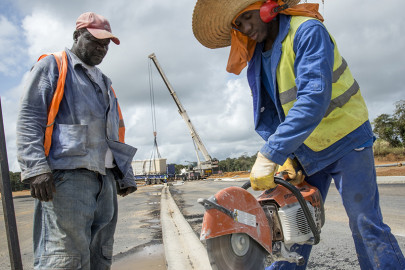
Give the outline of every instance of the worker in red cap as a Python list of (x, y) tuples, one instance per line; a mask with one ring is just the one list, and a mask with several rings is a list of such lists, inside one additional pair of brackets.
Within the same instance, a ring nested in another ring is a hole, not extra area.
[[(369, 121), (367, 108), (360, 91), (359, 85), (352, 75), (346, 61), (340, 54), (335, 40), (324, 26), (322, 17), (318, 10), (318, 4), (299, 4), (299, 0), (197, 0), (193, 15), (193, 32), (199, 42), (210, 49), (231, 46), (227, 67), (227, 71), (238, 75), (247, 66), (247, 78), (252, 93), (255, 129), (264, 140), (250, 175), (251, 185), (254, 190), (267, 190), (275, 187), (274, 174), (278, 171), (286, 171), (296, 185), (305, 178), (308, 183), (318, 188), (325, 201), (332, 178), (341, 196), (349, 221), (361, 269), (405, 269), (405, 259), (391, 230), (383, 221), (379, 204), (379, 197), (373, 155), (373, 132)], [(287, 247), (280, 252), (279, 248), (274, 257), (281, 261), (272, 264), (268, 269), (305, 269), (312, 246), (303, 243)], [(305, 258), (305, 264), (299, 265), (302, 261), (297, 254)], [(283, 241), (275, 245), (281, 247)]]
[(117, 194), (125, 196), (137, 190), (131, 164), (136, 148), (124, 143), (125, 128), (119, 105), (110, 79), (97, 67), (103, 60), (107, 53), (111, 41), (118, 45), (120, 41), (112, 32), (108, 20), (102, 16), (88, 11), (78, 17), (73, 35), (73, 47), (60, 52), (41, 56), (30, 72), (21, 101), (17, 125), (17, 149), (22, 181), (30, 184), (31, 194), (35, 199), (34, 228), (34, 269), (110, 269), (113, 252), (113, 240), (117, 219)]

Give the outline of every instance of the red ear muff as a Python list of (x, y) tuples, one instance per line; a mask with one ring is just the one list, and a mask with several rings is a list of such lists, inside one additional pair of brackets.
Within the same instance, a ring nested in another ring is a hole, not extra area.
[(277, 15), (279, 10), (278, 8), (279, 6), (276, 1), (271, 0), (267, 0), (266, 3), (263, 4), (260, 9), (260, 16), (262, 21), (266, 23), (267, 23), (273, 20)]
[(278, 13), (284, 10), (289, 8), (288, 4), (284, 4), (280, 6), (278, 5), (276, 1), (272, 0), (267, 0), (266, 3), (263, 4), (260, 9), (260, 16), (262, 21), (266, 23), (270, 22), (272, 20), (276, 17)]

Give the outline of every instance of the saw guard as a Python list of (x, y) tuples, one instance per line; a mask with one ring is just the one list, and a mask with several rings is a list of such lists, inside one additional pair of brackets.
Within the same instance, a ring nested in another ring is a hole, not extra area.
[(200, 240), (204, 240), (224, 235), (236, 233), (245, 233), (255, 240), (257, 242), (271, 254), (272, 248), (272, 241), (271, 230), (264, 212), (261, 206), (253, 195), (244, 189), (239, 187), (229, 187), (219, 191), (215, 196), (216, 203), (233, 212), (234, 210), (241, 211), (252, 215), (256, 217), (255, 227), (238, 221), (226, 214), (214, 208), (206, 210), (204, 216), (200, 238)]

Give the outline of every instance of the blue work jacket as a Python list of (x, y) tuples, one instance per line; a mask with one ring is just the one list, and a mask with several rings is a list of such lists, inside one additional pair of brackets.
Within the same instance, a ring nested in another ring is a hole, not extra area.
[[(252, 93), (253, 101), (255, 130), (266, 142), (259, 151), (269, 159), (278, 164), (283, 164), (288, 157), (296, 156), (308, 176), (321, 170), (330, 164), (336, 161), (352, 150), (373, 139), (373, 134), (369, 120), (335, 143), (323, 150), (316, 152), (312, 150), (303, 143), (321, 121), (330, 103), (332, 90), (333, 56), (333, 44), (330, 39), (329, 34), (323, 24), (317, 20), (310, 20), (302, 24), (298, 29), (295, 36), (293, 46), (295, 55), (294, 70), (296, 83), (298, 88), (297, 99), (287, 116), (285, 116), (279, 99), (276, 72), (282, 53), (293, 53), (291, 52), (282, 52), (282, 43), (289, 32), (291, 16), (279, 14), (279, 32), (272, 48), (270, 77), (273, 81), (273, 95), (276, 101), (273, 102), (264, 86), (261, 76), (262, 70), (261, 61), (263, 44), (257, 44), (254, 54), (248, 65), (247, 76)], [(311, 47), (303, 46), (310, 43)]]
[(68, 58), (68, 65), (63, 97), (54, 124), (51, 147), (48, 158), (44, 154), (44, 134), (47, 121), (48, 109), (54, 93), (59, 76), (58, 66), (53, 55), (48, 56), (36, 63), (29, 74), (24, 94), (21, 101), (17, 124), (17, 148), (18, 160), (22, 171), (21, 176), (23, 180), (41, 174), (61, 169), (69, 170), (83, 168), (105, 175), (105, 159), (108, 147), (112, 151), (115, 163), (119, 170), (117, 179), (121, 188), (136, 186), (131, 164), (136, 148), (120, 142), (118, 137), (119, 117), (117, 101), (111, 89), (111, 80), (103, 74), (102, 75), (105, 86), (104, 90), (86, 74), (86, 70), (76, 56), (69, 50), (65, 48)]

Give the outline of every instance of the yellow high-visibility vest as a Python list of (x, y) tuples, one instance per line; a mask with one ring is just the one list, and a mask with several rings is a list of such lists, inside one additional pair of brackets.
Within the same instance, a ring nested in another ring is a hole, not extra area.
[[(334, 59), (332, 85), (332, 94), (329, 106), (321, 122), (304, 142), (304, 144), (314, 151), (318, 152), (330, 146), (363, 124), (368, 118), (368, 112), (364, 100), (361, 95), (359, 85), (353, 77), (348, 67), (346, 62), (341, 56), (337, 48), (335, 40), (330, 36), (334, 44)], [(285, 116), (297, 100), (297, 94), (298, 90), (295, 81), (294, 65), (295, 55), (293, 48), (294, 38), (297, 30), (302, 23), (313, 18), (292, 15), (289, 32), (282, 43), (282, 53), (276, 74), (280, 100)]]

